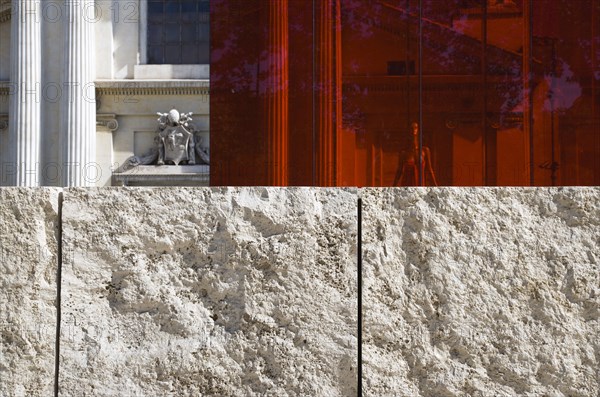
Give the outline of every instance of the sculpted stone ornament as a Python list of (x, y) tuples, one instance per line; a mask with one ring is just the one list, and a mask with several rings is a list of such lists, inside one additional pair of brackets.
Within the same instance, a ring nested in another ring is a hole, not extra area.
[(187, 164), (191, 165), (195, 164), (195, 143), (193, 134), (188, 129), (192, 113), (180, 113), (173, 108), (169, 113), (156, 113), (160, 116), (158, 120), (159, 124), (158, 157), (157, 165), (163, 165), (166, 163), (171, 162), (176, 165), (183, 161), (187, 161)]
[(180, 113), (175, 108), (166, 113), (157, 112), (158, 116), (158, 125), (157, 134), (154, 139), (154, 146), (148, 152), (141, 156), (132, 156), (120, 167), (116, 171), (116, 173), (121, 173), (138, 166), (143, 165), (150, 165), (154, 164), (159, 166), (171, 164), (176, 165), (184, 164), (193, 165), (197, 164), (196, 155), (200, 164), (210, 164), (210, 158), (208, 149), (201, 146), (203, 139), (201, 136), (196, 142), (195, 132), (197, 132), (195, 126), (191, 122), (193, 113)]

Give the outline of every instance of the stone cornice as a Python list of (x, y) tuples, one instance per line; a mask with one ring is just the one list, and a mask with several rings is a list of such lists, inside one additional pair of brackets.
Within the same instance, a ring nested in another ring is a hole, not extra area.
[(95, 82), (97, 96), (122, 96), (145, 95), (209, 95), (209, 80), (114, 80), (101, 80)]
[[(204, 95), (208, 96), (210, 91), (208, 80), (184, 80), (150, 81), (120, 80), (104, 80), (95, 82), (96, 90), (98, 96), (107, 95), (119, 95), (123, 96), (142, 95)], [(0, 96), (8, 96), (10, 89), (10, 81), (0, 81)]]

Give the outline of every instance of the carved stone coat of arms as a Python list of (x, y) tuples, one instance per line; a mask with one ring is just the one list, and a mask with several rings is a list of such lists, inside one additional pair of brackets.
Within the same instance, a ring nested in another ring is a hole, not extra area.
[(167, 163), (172, 163), (177, 165), (184, 160), (188, 164), (195, 164), (195, 143), (193, 133), (188, 129), (189, 121), (191, 121), (191, 114), (180, 113), (174, 109), (166, 114), (159, 113), (158, 148), (158, 159), (157, 164), (160, 165)]
[[(182, 161), (187, 161), (189, 165), (194, 163), (193, 152), (191, 157), (188, 149), (194, 136), (183, 125), (179, 125), (174, 127), (168, 126), (158, 134), (161, 141), (161, 147), (164, 148), (163, 161), (166, 162), (173, 162), (176, 166)], [(159, 162), (160, 160), (160, 154), (159, 156)]]
[(202, 164), (210, 164), (210, 160), (208, 148), (202, 147), (202, 138), (198, 139), (194, 134), (198, 132), (192, 121), (192, 113), (181, 113), (174, 108), (167, 113), (156, 113), (159, 115), (157, 132), (154, 139), (154, 147), (150, 149), (147, 153), (141, 156), (131, 156), (118, 170), (118, 172), (124, 172), (136, 166), (155, 164), (159, 166), (170, 164), (178, 165), (183, 164), (193, 165), (197, 164), (197, 160)]

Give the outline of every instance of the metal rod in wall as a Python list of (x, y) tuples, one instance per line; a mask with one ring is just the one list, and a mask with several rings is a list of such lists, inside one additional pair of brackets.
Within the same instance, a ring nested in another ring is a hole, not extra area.
[(357, 396), (362, 397), (363, 393), (362, 391), (363, 365), (362, 347), (363, 345), (363, 275), (362, 248), (363, 235), (362, 237), (362, 199), (358, 197), (357, 214), (357, 302), (358, 309), (357, 314), (357, 335), (358, 339), (357, 360), (358, 373), (357, 374)]

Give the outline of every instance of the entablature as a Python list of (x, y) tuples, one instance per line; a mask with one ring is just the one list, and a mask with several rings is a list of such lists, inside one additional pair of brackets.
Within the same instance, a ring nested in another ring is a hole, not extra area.
[(209, 79), (197, 80), (131, 80), (125, 79), (123, 80), (99, 80), (95, 82), (97, 96), (121, 96), (144, 95), (209, 95)]

